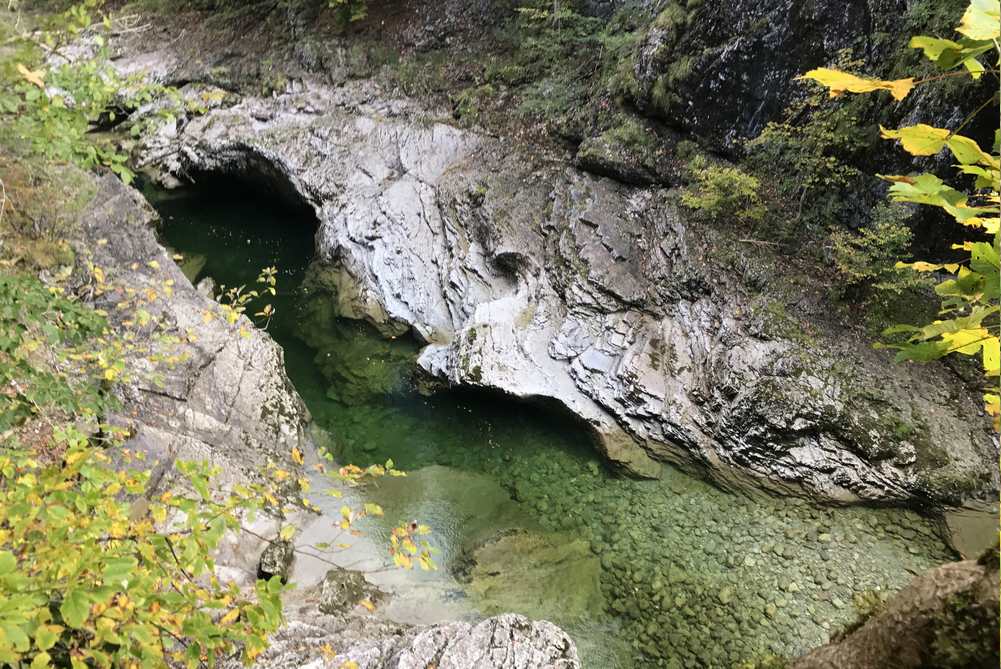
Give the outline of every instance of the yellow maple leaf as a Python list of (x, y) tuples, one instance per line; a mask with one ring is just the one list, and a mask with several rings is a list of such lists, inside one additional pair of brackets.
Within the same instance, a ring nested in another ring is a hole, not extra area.
[(880, 126), (881, 136), (885, 139), (899, 139), (905, 151), (916, 156), (924, 156), (935, 155), (944, 147), (950, 135), (950, 130), (938, 128), (924, 124), (918, 124), (913, 126), (904, 127), (896, 130), (890, 130)]
[(942, 334), (940, 338), (948, 344), (950, 351), (956, 352), (967, 355), (971, 355), (977, 353), (985, 342), (989, 339), (990, 335), (989, 331), (985, 328), (969, 328), (960, 330), (956, 332)]
[(810, 71), (798, 78), (816, 81), (829, 89), (830, 97), (838, 97), (846, 92), (857, 93), (867, 93), (879, 90), (888, 90), (896, 101), (903, 100), (913, 88), (915, 82), (913, 78), (889, 80), (868, 79), (830, 68), (818, 68)]
[(297, 447), (293, 447), (291, 454), (292, 459), (296, 464), (301, 466), (304, 462), (304, 458), (301, 450)]

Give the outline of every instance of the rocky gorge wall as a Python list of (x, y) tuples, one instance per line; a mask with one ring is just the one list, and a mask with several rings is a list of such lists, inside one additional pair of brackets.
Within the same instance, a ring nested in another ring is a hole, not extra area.
[[(366, 319), (391, 336), (411, 330), (425, 346), (419, 364), (441, 382), (497, 389), (519, 397), (554, 399), (592, 426), (599, 448), (633, 475), (656, 476), (660, 459), (708, 471), (724, 484), (750, 474), (761, 485), (810, 492), (826, 499), (950, 504), (997, 489), (996, 447), (973, 394), (958, 393), (944, 368), (897, 365), (825, 319), (824, 297), (807, 276), (784, 276), (780, 261), (727, 231), (688, 218), (669, 188), (628, 186), (575, 169), (558, 156), (536, 154), (531, 147), (443, 122), (443, 111), (393, 94), (371, 78), (330, 85), (305, 71), (268, 95), (240, 95), (199, 84), (185, 88), (191, 99), (213, 100), (206, 114), (187, 114), (145, 136), (136, 151), (140, 163), (168, 184), (209, 172), (278, 174), (318, 216), (316, 284), (325, 286), (345, 316)], [(210, 81), (214, 70), (246, 67), (238, 51), (212, 48), (224, 41), (207, 29), (188, 26), (189, 39), (160, 48), (155, 41), (123, 47), (119, 63), (126, 68), (148, 67), (163, 82)]]
[[(141, 454), (154, 473), (152, 495), (180, 484), (173, 467), (177, 461), (205, 461), (218, 468), (213, 494), (238, 483), (259, 480), (269, 465), (293, 472), (292, 482), (306, 475), (303, 465), (291, 456), (295, 448), (313, 463), (316, 458), (308, 410), (286, 376), (281, 347), (243, 316), (233, 325), (221, 317), (205, 318), (220, 307), (205, 291), (194, 288), (155, 237), (156, 214), (140, 193), (109, 174), (102, 177), (79, 175), (94, 191), (69, 239), (77, 265), (72, 282), (88, 282), (92, 266), (103, 268), (107, 290), (95, 296), (93, 305), (121, 318), (118, 306), (139, 292), (154, 291), (159, 297), (146, 305), (151, 320), (161, 326), (138, 331), (148, 342), (134, 341), (139, 351), (150, 343), (161, 357), (169, 355), (175, 363), (151, 362), (149, 356), (128, 357), (126, 382), (117, 387), (122, 408), (105, 420), (128, 431), (127, 450)], [(335, 569), (319, 584), (305, 583), (285, 595), (287, 624), (272, 638), (269, 650), (254, 664), (263, 668), (313, 667), (327, 659), (336, 666), (352, 659), (360, 669), (402, 669), (423, 666), (572, 669), (580, 666), (574, 642), (556, 625), (515, 615), (499, 615), (474, 624), (459, 622), (421, 627), (392, 623), (358, 605), (362, 594), (352, 598), (330, 584), (352, 578), (371, 591), (361, 574)], [(248, 531), (225, 536), (216, 557), (217, 575), (242, 587), (252, 587), (260, 573), (283, 573), (295, 557), (277, 538), (282, 522), (306, 523), (313, 515), (295, 507), (304, 493), (296, 482), (283, 488), (284, 519), (262, 513), (253, 522), (243, 521)], [(328, 650), (333, 642), (339, 650), (331, 657)]]

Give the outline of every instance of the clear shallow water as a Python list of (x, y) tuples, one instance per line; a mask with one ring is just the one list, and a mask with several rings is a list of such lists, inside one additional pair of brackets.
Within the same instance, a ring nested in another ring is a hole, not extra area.
[(497, 395), (454, 391), (423, 397), (412, 380), (417, 344), (404, 338), (387, 342), (365, 325), (336, 318), (329, 298), (312, 296), (302, 286), (312, 251), (312, 223), (308, 216), (281, 206), (258, 187), (249, 186), (148, 194), (164, 217), (163, 240), (186, 257), (183, 262), (194, 280), (209, 276), (226, 285), (250, 284), (264, 265), (280, 268), (276, 314), (267, 330), (285, 350), (287, 371), (325, 434), (324, 444), (342, 461), (363, 465), (392, 459), (411, 476), (386, 482), (368, 494), (386, 508), (387, 522), (375, 525), (356, 553), (359, 565), (369, 569), (390, 524), (414, 517), (433, 525), (441, 570), (435, 573), (379, 571), (369, 577), (398, 594), (383, 612), (405, 622), (425, 622), (512, 610), (560, 623), (576, 638), (586, 667), (729, 667), (771, 654), (792, 655), (824, 642), (829, 634), (855, 617), (854, 595), (871, 589), (885, 592), (903, 585), (913, 574), (951, 557), (929, 522), (909, 512), (881, 509), (816, 507), (801, 500), (731, 495), (669, 467), (660, 481), (634, 481), (614, 477), (596, 457), (586, 431), (562, 411), (519, 403)]

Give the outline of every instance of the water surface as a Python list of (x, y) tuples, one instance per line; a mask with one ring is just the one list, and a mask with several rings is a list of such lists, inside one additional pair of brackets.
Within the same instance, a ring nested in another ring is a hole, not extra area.
[[(302, 286), (312, 254), (313, 220), (255, 186), (231, 185), (149, 194), (164, 219), (163, 239), (181, 254), (193, 282), (208, 276), (225, 285), (251, 284), (262, 266), (279, 267), (279, 293), (268, 332), (284, 348), (287, 372), (315, 418), (323, 444), (339, 461), (365, 465), (393, 460), (411, 476), (387, 481), (363, 494), (380, 503), (387, 512), (343, 559), (370, 571), (369, 579), (396, 593), (382, 613), (401, 621), (418, 623), (512, 611), (556, 621), (573, 635), (587, 667), (729, 667), (771, 655), (794, 655), (821, 643), (856, 615), (854, 601), (898, 589), (916, 573), (952, 557), (929, 522), (908, 511), (821, 507), (796, 499), (733, 495), (667, 466), (662, 481), (636, 481), (615, 477), (596, 456), (585, 428), (563, 412), (480, 392), (450, 391), (424, 397), (413, 380), (418, 344), (405, 337), (388, 342), (366, 325), (337, 318), (331, 300), (312, 295)], [(392, 523), (414, 518), (432, 525), (440, 570), (431, 574), (382, 569), (382, 543)], [(329, 523), (307, 529), (309, 541), (324, 540)]]

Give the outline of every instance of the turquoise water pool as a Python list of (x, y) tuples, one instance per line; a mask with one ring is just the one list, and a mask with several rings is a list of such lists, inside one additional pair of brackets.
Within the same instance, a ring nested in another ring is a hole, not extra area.
[[(900, 587), (915, 573), (952, 557), (929, 521), (902, 510), (821, 507), (802, 500), (727, 493), (668, 466), (661, 481), (638, 481), (616, 477), (596, 456), (587, 431), (561, 409), (522, 403), (498, 394), (453, 390), (424, 395), (414, 362), (420, 345), (406, 337), (387, 341), (367, 325), (338, 318), (331, 300), (307, 289), (315, 222), (310, 213), (282, 205), (276, 196), (257, 186), (218, 183), (169, 193), (147, 191), (163, 219), (162, 240), (186, 258), (180, 262), (194, 282), (209, 276), (219, 285), (252, 284), (262, 266), (279, 267), (279, 290), (268, 332), (284, 349), (287, 372), (327, 438), (324, 443), (339, 461), (365, 465), (392, 459), (411, 476), (386, 483), (370, 493), (386, 509), (388, 522), (417, 517), (433, 526), (441, 570), (433, 575), (411, 572), (393, 575), (392, 588), (414, 605), (397, 609), (408, 622), (432, 622), (421, 615), (482, 615), (511, 610), (556, 621), (573, 635), (588, 667), (732, 667), (774, 655), (791, 656), (819, 643), (856, 616), (856, 601)], [(415, 604), (431, 596), (441, 599), (441, 607)]]

